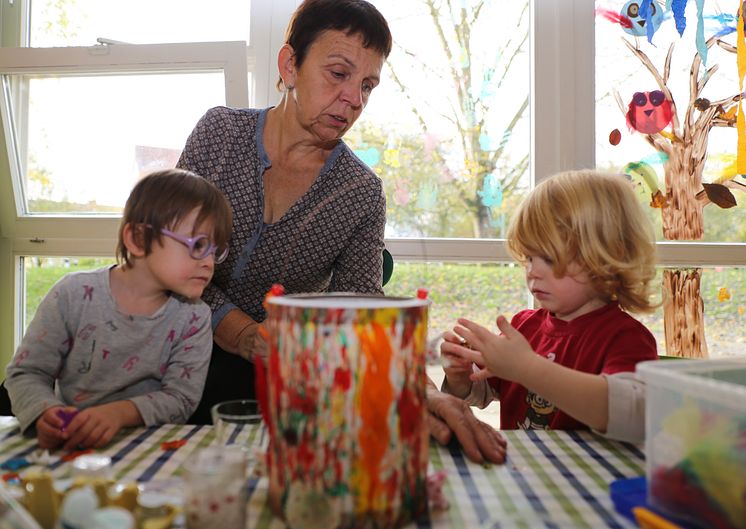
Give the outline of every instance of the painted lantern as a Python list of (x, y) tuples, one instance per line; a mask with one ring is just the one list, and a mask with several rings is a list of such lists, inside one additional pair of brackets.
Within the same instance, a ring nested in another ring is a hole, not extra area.
[(267, 372), (268, 402), (266, 415), (270, 438), (267, 458), (269, 478), (269, 501), (273, 512), (284, 519), (292, 529), (398, 527), (421, 517), (427, 513), (426, 478), (429, 439), (426, 423), (425, 388), (426, 379), (425, 364), (429, 300), (336, 294), (274, 296), (268, 299), (266, 325), (270, 349)]

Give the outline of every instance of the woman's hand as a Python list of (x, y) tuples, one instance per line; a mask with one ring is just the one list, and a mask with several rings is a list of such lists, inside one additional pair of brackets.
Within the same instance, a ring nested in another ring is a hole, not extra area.
[(468, 343), (469, 347), (456, 344), (448, 344), (447, 348), (449, 353), (460, 357), (465, 361), (473, 362), (486, 367), (471, 376), (471, 380), (483, 380), (493, 376), (516, 382), (522, 383), (521, 377), (526, 374), (528, 364), (533, 363), (538, 357), (524, 336), (511, 325), (504, 316), (499, 316), (496, 321), (498, 327), (503, 334), (498, 335), (478, 324), (466, 319), (458, 319), (459, 325), (454, 328), (454, 332)]
[(489, 462), (496, 463), (504, 463), (508, 444), (503, 437), (492, 427), (476, 418), (468, 404), (464, 401), (454, 396), (438, 391), (434, 384), (429, 383), (427, 388), (428, 424), (430, 434), (442, 445), (448, 444), (455, 435), (467, 457), (477, 463)]

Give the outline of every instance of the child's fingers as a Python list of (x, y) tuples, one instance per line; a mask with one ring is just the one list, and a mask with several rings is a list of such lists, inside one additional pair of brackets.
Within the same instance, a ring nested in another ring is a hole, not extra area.
[(463, 340), (457, 335), (451, 331), (445, 331), (447, 332), (443, 333), (441, 337), (443, 341), (451, 343), (459, 343)]
[(457, 344), (469, 350), (473, 350), (480, 352), (484, 350), (486, 341), (482, 340), (473, 332), (465, 327), (459, 326), (455, 326), (454, 330), (460, 338), (460, 342)]
[(476, 363), (481, 365), (484, 363), (483, 358), (480, 352), (466, 347), (462, 345), (451, 343), (444, 343), (441, 350), (444, 354), (449, 354), (467, 361), (471, 363)]
[(73, 431), (70, 429), (69, 433), (70, 435), (64, 446), (64, 450), (74, 450), (79, 446), (91, 446), (85, 443), (91, 433), (95, 428), (96, 425), (91, 421), (87, 421), (81, 424), (77, 429)]
[(96, 448), (100, 448), (105, 446), (109, 443), (116, 433), (117, 430), (113, 427), (109, 426), (98, 439), (98, 440), (93, 446)]
[(483, 368), (478, 371), (473, 373), (470, 377), (470, 380), (475, 381), (487, 380), (493, 376), (487, 368)]
[[(454, 366), (465, 367), (471, 367), (472, 362), (446, 350), (441, 350), (441, 357), (444, 362), (447, 362)], [(457, 346), (459, 344), (453, 344)]]
[(459, 318), (458, 323), (469, 332), (472, 336), (471, 340), (467, 339), (470, 343), (479, 341), (483, 342), (489, 340), (490, 337), (494, 336), (494, 333), (485, 327), (473, 321), (463, 318)]
[(46, 448), (58, 445), (62, 440), (62, 434), (59, 428), (51, 424), (45, 420), (40, 420), (37, 424), (37, 436), (40, 446)]
[(496, 318), (496, 324), (499, 329), (506, 337), (510, 339), (514, 338), (518, 336), (524, 336), (519, 333), (502, 314)]

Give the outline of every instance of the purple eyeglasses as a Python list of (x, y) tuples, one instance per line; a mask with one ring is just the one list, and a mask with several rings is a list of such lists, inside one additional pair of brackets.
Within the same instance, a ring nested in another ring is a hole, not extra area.
[(166, 229), (162, 227), (161, 233), (185, 245), (189, 250), (190, 257), (197, 260), (201, 260), (213, 254), (216, 264), (223, 262), (228, 257), (229, 248), (219, 249), (210, 239), (207, 235), (198, 235), (194, 237), (186, 237)]

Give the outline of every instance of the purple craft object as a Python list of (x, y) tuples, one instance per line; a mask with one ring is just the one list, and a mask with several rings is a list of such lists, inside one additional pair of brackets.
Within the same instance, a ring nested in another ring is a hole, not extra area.
[(73, 419), (77, 414), (79, 410), (69, 411), (65, 411), (64, 409), (60, 409), (55, 413), (61, 420), (62, 418), (63, 424), (60, 430), (64, 431)]

